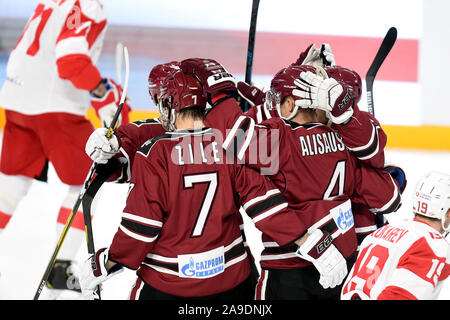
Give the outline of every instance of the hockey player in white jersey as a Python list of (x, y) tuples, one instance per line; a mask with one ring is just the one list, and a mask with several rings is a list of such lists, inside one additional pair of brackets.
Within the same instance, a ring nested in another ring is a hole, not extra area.
[(449, 259), (449, 242), (444, 238), (450, 229), (450, 175), (437, 172), (429, 172), (418, 183), (414, 195), (413, 212), (415, 216), (413, 220), (392, 222), (384, 226), (366, 237), (361, 246), (357, 260), (344, 285), (341, 296), (342, 300), (376, 300), (426, 300), (437, 299), (443, 285), (443, 281), (447, 278), (450, 272)]
[[(49, 161), (53, 166), (60, 180), (69, 187), (57, 217), (57, 238), (60, 235), (75, 202), (81, 187), (92, 163), (84, 151), (85, 144), (94, 127), (85, 117), (90, 101), (102, 123), (109, 125), (117, 108), (122, 88), (112, 80), (103, 78), (95, 65), (100, 55), (107, 24), (106, 15), (99, 0), (39, 0), (33, 14), (28, 21), (21, 36), (9, 57), (6, 73), (6, 79), (0, 91), (0, 106), (5, 109), (6, 123), (4, 128), (0, 167), (0, 233), (6, 228), (18, 204), (26, 195), (34, 178), (45, 180)], [(71, 274), (73, 260), (85, 236), (83, 214), (78, 212), (59, 255), (52, 273), (48, 280), (48, 287), (54, 289), (73, 289), (79, 291), (79, 287)], [(124, 107), (120, 121), (127, 122), (129, 107), (127, 103)]]

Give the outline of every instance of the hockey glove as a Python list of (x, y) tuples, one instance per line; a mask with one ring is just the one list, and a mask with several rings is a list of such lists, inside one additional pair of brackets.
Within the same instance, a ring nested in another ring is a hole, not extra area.
[(123, 271), (123, 267), (119, 264), (117, 264), (107, 272), (106, 267), (106, 263), (108, 260), (108, 256), (109, 248), (103, 248), (99, 250), (85, 262), (82, 270), (80, 279), (79, 279), (83, 297), (89, 300), (98, 299), (99, 297), (96, 291), (97, 287), (102, 283), (113, 276)]
[(406, 175), (403, 169), (399, 167), (394, 165), (387, 164), (384, 166), (384, 170), (390, 174), (392, 178), (396, 181), (399, 187), (401, 194), (402, 194), (406, 187), (407, 183)]
[(241, 81), (239, 81), (236, 86), (238, 91), (238, 94), (248, 102), (251, 106), (260, 105), (264, 103), (265, 99), (265, 95), (266, 95), (264, 91), (255, 86), (250, 85), (245, 82)]
[[(301, 99), (296, 100), (295, 104), (303, 108), (316, 108), (326, 111), (328, 118), (334, 123), (339, 124), (343, 124), (349, 121), (353, 114), (354, 95), (353, 88), (345, 83), (341, 83), (332, 78), (325, 78), (309, 71), (300, 73), (300, 78), (294, 80), (294, 82), (298, 88), (293, 90), (293, 94)], [(317, 69), (323, 71), (320, 73), (326, 76), (326, 72), (322, 68)]]
[(329, 44), (325, 43), (321, 45), (321, 49), (316, 48), (315, 44), (311, 44), (304, 52), (300, 53), (299, 57), (295, 63), (292, 64), (296, 65), (310, 65), (315, 67), (320, 66), (320, 67), (327, 66), (335, 66), (335, 62), (334, 55)]
[[(104, 127), (109, 127), (118, 108), (122, 93), (123, 90), (121, 86), (111, 79), (106, 79), (106, 78), (101, 81), (106, 88), (106, 93), (101, 97), (97, 96), (91, 92), (90, 96), (91, 98), (91, 104)], [(122, 108), (121, 113), (118, 119), (117, 126), (123, 123), (129, 123), (129, 113), (131, 109), (129, 105), (129, 99), (127, 98)]]
[(329, 288), (333, 288), (341, 284), (345, 278), (348, 272), (347, 267), (346, 260), (338, 250), (332, 243), (332, 239), (330, 234), (319, 229), (313, 231), (302, 245), (298, 247), (296, 254), (301, 258), (311, 262), (317, 269), (320, 275), (319, 283), (326, 289)]
[(109, 130), (106, 128), (98, 128), (91, 134), (85, 146), (85, 150), (88, 156), (96, 163), (102, 164), (106, 164), (110, 158), (112, 158), (119, 150), (119, 142), (116, 136), (112, 134), (109, 140), (105, 137)]
[(181, 61), (180, 66), (181, 70), (186, 73), (195, 75), (199, 79), (203, 86), (206, 93), (210, 95), (221, 92), (236, 92), (236, 81), (232, 74), (228, 73), (224, 67), (219, 63), (213, 59), (191, 58)]

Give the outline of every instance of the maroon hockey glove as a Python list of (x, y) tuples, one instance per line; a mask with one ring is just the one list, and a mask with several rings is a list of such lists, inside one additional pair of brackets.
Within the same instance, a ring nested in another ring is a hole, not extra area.
[(239, 81), (236, 86), (238, 91), (239, 95), (247, 101), (253, 106), (256, 105), (260, 105), (264, 103), (265, 99), (265, 92), (254, 86), (252, 86), (243, 81)]
[(230, 92), (228, 91), (236, 92), (236, 81), (232, 75), (226, 71), (226, 69), (219, 63), (213, 59), (195, 58), (192, 58), (181, 61), (180, 66), (181, 70), (186, 73), (195, 75), (203, 85), (206, 92), (211, 95), (221, 92)]
[(302, 65), (309, 53), (311, 56), (312, 51), (314, 51), (315, 45), (316, 44), (312, 44), (308, 46), (305, 51), (301, 52), (296, 62), (292, 63), (294, 65)]

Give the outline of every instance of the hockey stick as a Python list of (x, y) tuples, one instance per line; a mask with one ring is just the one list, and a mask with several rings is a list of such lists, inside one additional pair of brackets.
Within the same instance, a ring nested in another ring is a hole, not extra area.
[[(254, 51), (255, 40), (256, 28), (257, 19), (259, 4), (260, 0), (253, 0), (252, 4), (251, 19), (250, 23), (248, 43), (247, 58), (246, 65), (245, 82), (250, 85), (251, 83), (253, 63)], [(249, 107), (249, 102), (245, 100), (244, 111), (248, 111)]]
[(394, 45), (397, 37), (397, 30), (395, 27), (391, 27), (388, 31), (371, 65), (366, 74), (366, 91), (367, 97), (368, 111), (374, 116), (373, 88), (373, 84), (377, 73), (382, 64)]
[[(44, 273), (34, 297), (37, 301), (45, 285), (52, 270), (58, 254), (61, 248), (63, 242), (81, 204), (84, 195), (90, 184), (97, 167), (96, 163), (93, 163), (77, 199), (70, 214), (65, 226), (57, 243), (56, 247)], [(107, 140), (111, 138), (113, 131), (116, 125), (125, 101), (128, 87), (129, 73), (129, 60), (127, 47), (124, 47), (124, 53), (126, 65), (126, 78), (119, 106), (108, 129), (107, 136), (106, 134)], [(92, 241), (92, 235), (87, 233), (88, 248), (89, 246), (89, 242)], [(85, 222), (90, 224), (91, 222), (90, 216), (87, 222), (85, 218)], [(89, 229), (92, 233), (92, 228)]]
[[(380, 47), (375, 57), (366, 74), (366, 91), (367, 97), (368, 111), (374, 116), (373, 87), (374, 80), (377, 73), (382, 64), (387, 56), (390, 52), (394, 45), (397, 37), (397, 30), (395, 27), (391, 27), (388, 31), (384, 38)], [(376, 214), (376, 224), (378, 228), (384, 225), (384, 218), (382, 214)]]
[(124, 47), (122, 43), (120, 42), (118, 42), (116, 46), (115, 57), (116, 70), (117, 78), (119, 84), (122, 85), (122, 67), (123, 57)]

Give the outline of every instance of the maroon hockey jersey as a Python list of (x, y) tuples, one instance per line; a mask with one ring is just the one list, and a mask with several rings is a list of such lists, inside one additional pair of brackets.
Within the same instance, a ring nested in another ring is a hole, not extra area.
[(124, 182), (128, 182), (131, 176), (131, 170), (135, 154), (139, 149), (147, 140), (164, 134), (166, 131), (159, 121), (156, 119), (146, 119), (120, 125), (114, 133), (118, 139), (120, 147), (118, 154), (115, 156), (118, 158), (122, 157), (126, 159), (126, 164), (122, 169), (111, 176), (107, 181)]
[(297, 213), (289, 211), (284, 197), (268, 178), (260, 175), (257, 171), (236, 162), (233, 156), (228, 158), (215, 130), (205, 128), (200, 131), (179, 131), (162, 135), (146, 142), (135, 155), (129, 192), (121, 223), (110, 247), (109, 258), (132, 269), (138, 269), (137, 273), (146, 282), (158, 290), (180, 296), (201, 296), (213, 294), (231, 289), (247, 278), (251, 271), (240, 228), (242, 221), (239, 211), (241, 206), (246, 208), (246, 212), (259, 229), (280, 245), (287, 245), (301, 236), (306, 230)]
[[(291, 208), (299, 209), (305, 201), (340, 199), (350, 199), (354, 203), (368, 207), (372, 213), (387, 213), (395, 211), (400, 205), (401, 197), (398, 187), (389, 174), (381, 170), (376, 170), (370, 166), (361, 162), (347, 149), (338, 133), (324, 124), (314, 123), (301, 125), (274, 117), (258, 124), (247, 115), (243, 115), (239, 107), (234, 99), (224, 99), (207, 114), (205, 124), (221, 131), (224, 136), (224, 148), (232, 150), (238, 159), (268, 175), (275, 184), (283, 193)], [(267, 234), (263, 234), (264, 251), (261, 256), (261, 266), (267, 268), (290, 268), (303, 266), (310, 263), (295, 256), (295, 246), (283, 247), (274, 242)], [(335, 213), (312, 210), (302, 218), (309, 227), (327, 229), (331, 223), (333, 231), (339, 223)], [(348, 252), (348, 248), (355, 250), (357, 246), (353, 218), (352, 231), (343, 233), (335, 239), (335, 243), (342, 253)], [(342, 214), (346, 212), (346, 207), (341, 209)]]
[[(350, 122), (345, 125), (332, 124), (331, 126), (335, 131), (339, 133), (345, 146), (362, 162), (373, 167), (382, 169), (385, 163), (384, 150), (387, 141), (387, 137), (380, 124), (376, 118), (368, 112), (359, 110), (356, 104), (353, 106), (354, 112)], [(364, 205), (353, 203), (353, 212), (358, 214), (355, 217), (355, 230), (359, 245), (366, 236), (378, 228), (377, 217)], [(250, 108), (245, 114), (254, 120), (256, 124), (275, 117), (279, 117), (278, 112), (274, 109), (269, 109), (266, 104), (261, 104)]]

